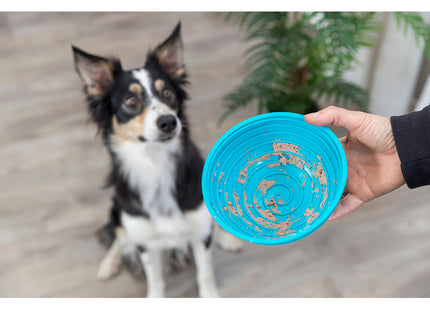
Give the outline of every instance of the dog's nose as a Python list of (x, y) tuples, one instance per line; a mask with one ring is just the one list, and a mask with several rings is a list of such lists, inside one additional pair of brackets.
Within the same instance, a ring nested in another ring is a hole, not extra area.
[(166, 115), (159, 117), (156, 122), (159, 129), (164, 133), (170, 133), (176, 128), (177, 124), (176, 117), (172, 115)]

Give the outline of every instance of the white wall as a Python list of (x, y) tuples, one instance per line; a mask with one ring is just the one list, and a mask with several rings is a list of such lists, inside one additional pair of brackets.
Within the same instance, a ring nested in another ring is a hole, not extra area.
[[(405, 35), (403, 28), (399, 29), (392, 13), (382, 13), (383, 27), (378, 39), (379, 41), (376, 47), (372, 49), (363, 49), (359, 54), (359, 58), (362, 64), (353, 71), (347, 74), (346, 78), (369, 90), (371, 101), (369, 107), (369, 112), (377, 114), (387, 116), (403, 114), (409, 112), (411, 102), (421, 68), (423, 53), (422, 46), (418, 46), (413, 35), (411, 30)], [(430, 103), (430, 83), (429, 81), (423, 91), (423, 97), (419, 98), (417, 106), (424, 106)], [(430, 22), (430, 12), (421, 13), (426, 20)]]

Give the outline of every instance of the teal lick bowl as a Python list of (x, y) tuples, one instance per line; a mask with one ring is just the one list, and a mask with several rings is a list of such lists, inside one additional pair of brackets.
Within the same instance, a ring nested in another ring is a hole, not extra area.
[(268, 245), (275, 245), (293, 242), (305, 237), (315, 231), (325, 223), (336, 207), (343, 193), (347, 177), (347, 165), (345, 153), (338, 139), (329, 128), (313, 126), (304, 121), (304, 115), (282, 112), (257, 115), (238, 124), (226, 132), (216, 143), (210, 152), (205, 164), (202, 179), (203, 196), (208, 209), (215, 220), (222, 228), (234, 235), (249, 242)]

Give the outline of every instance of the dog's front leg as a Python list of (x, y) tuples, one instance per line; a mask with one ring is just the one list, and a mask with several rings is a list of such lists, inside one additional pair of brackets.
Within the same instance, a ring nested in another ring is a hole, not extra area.
[(109, 250), (103, 259), (99, 267), (97, 275), (98, 279), (103, 280), (107, 280), (109, 279), (118, 273), (120, 268), (122, 255), (122, 246), (125, 241), (125, 232), (123, 228), (117, 227), (115, 231), (115, 238)]
[(140, 254), (140, 255), (144, 269), (146, 274), (147, 284), (147, 297), (152, 298), (157, 298), (164, 297), (164, 290), (165, 286), (163, 277), (162, 262), (162, 251), (155, 249), (147, 249)]
[(199, 297), (219, 297), (214, 274), (212, 259), (211, 246), (206, 242), (198, 240), (191, 243), (191, 245), (195, 262), (197, 271), (197, 278), (199, 293)]

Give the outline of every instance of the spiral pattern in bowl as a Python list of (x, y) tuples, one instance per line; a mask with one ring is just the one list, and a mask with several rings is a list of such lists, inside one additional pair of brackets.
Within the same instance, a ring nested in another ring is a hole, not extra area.
[(212, 149), (206, 161), (203, 173), (202, 185), (204, 198), (209, 211), (220, 226), (238, 237), (251, 242), (270, 245), (287, 243), (299, 240), (318, 229), (328, 218), (334, 210), (344, 190), (347, 173), (346, 157), (338, 138), (326, 127), (316, 127), (305, 122), (302, 115), (283, 112), (263, 114), (246, 120), (233, 127), (220, 138)]

